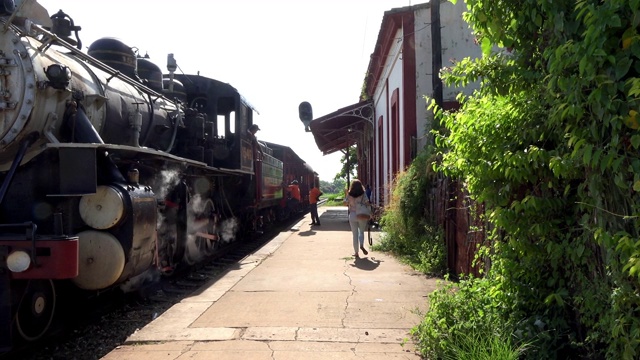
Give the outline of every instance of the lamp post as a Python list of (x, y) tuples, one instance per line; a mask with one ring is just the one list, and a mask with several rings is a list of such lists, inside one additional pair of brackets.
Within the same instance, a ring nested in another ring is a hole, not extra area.
[(305, 127), (305, 131), (307, 132), (311, 132), (309, 125), (313, 118), (312, 109), (312, 105), (308, 102), (305, 101), (300, 103), (299, 108), (299, 115), (300, 119), (304, 125)]

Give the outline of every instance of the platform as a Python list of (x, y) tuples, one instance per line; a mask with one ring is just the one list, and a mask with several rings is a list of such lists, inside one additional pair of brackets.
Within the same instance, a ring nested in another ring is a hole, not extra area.
[(353, 258), (352, 239), (345, 207), (324, 207), (319, 208), (321, 226), (311, 226), (309, 214), (287, 231), (283, 232), (259, 250), (241, 260), (229, 270), (171, 308), (127, 339), (126, 344), (117, 348), (102, 358), (106, 360), (177, 359), (255, 360), (374, 359), (419, 359), (408, 331), (421, 321), (421, 315), (427, 308), (427, 296), (436, 286), (436, 280), (415, 271), (386, 254), (373, 251), (359, 259)]

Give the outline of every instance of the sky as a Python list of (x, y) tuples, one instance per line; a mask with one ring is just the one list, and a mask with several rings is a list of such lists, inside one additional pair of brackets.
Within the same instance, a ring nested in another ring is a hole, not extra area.
[(158, 0), (112, 0), (105, 2), (82, 0), (37, 0), (51, 15), (62, 9), (82, 29), (79, 33), (85, 51), (96, 40), (103, 37), (114, 37), (150, 56), (150, 60), (166, 72), (167, 54), (173, 53), (178, 65), (178, 73), (197, 74), (215, 79), (233, 85), (260, 114), (254, 114), (254, 121), (261, 129), (257, 134), (258, 139), (284, 145), (291, 148), (318, 173), (321, 180), (331, 182), (340, 169), (341, 152), (325, 155), (318, 149), (312, 133), (304, 131), (304, 127), (298, 116), (298, 105), (304, 100), (312, 104), (314, 120), (341, 108), (358, 102), (370, 56), (374, 49), (384, 12), (390, 9), (423, 3), (429, 0), (328, 0), (182, 0), (178, 1)]

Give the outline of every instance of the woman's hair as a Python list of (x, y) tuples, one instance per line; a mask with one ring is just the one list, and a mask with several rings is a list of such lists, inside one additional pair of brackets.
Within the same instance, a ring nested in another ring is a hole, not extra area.
[(364, 194), (364, 189), (362, 184), (360, 180), (356, 179), (354, 179), (351, 183), (348, 194), (349, 195), (353, 197), (358, 197)]

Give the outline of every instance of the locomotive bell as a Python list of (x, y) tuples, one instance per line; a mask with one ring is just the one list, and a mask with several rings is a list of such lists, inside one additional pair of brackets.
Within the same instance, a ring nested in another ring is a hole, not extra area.
[(305, 128), (306, 133), (311, 131), (309, 127), (309, 125), (313, 118), (312, 109), (312, 105), (308, 102), (305, 101), (299, 104), (299, 116), (305, 127)]

